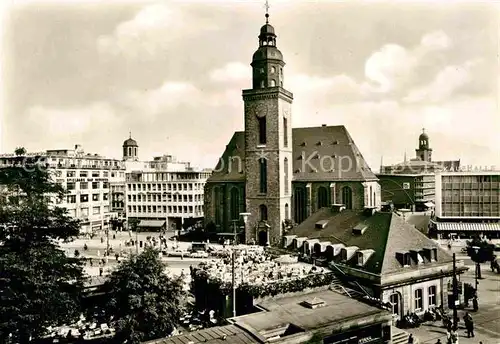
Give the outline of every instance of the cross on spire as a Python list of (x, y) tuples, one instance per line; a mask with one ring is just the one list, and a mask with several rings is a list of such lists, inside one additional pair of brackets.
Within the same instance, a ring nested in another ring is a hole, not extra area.
[(265, 13), (266, 20), (266, 24), (268, 24), (269, 20), (268, 22), (269, 14), (269, 1), (267, 0), (265, 2), (264, 8), (265, 6), (266, 14)]
[(129, 131), (129, 137), (131, 140), (131, 131)]
[(425, 128), (422, 128), (422, 132), (425, 133)]

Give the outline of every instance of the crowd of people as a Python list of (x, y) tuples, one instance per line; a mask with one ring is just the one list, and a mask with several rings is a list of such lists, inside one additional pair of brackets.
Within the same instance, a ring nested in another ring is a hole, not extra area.
[[(282, 255), (280, 258), (274, 258), (266, 253), (259, 245), (255, 247), (248, 247), (237, 251), (235, 266), (236, 283), (262, 284), (281, 280), (301, 278), (312, 273), (325, 273), (325, 268), (309, 265), (311, 264), (300, 263), (295, 259), (284, 259)], [(232, 258), (228, 257), (221, 260), (211, 260), (201, 264), (202, 268), (211, 276), (215, 277), (227, 282), (232, 281)]]

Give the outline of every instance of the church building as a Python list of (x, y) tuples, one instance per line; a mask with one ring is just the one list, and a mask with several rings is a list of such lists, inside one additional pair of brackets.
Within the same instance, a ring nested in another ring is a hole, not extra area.
[(244, 112), (244, 131), (234, 133), (205, 187), (205, 222), (207, 231), (215, 231), (222, 235), (231, 233), (243, 225), (241, 213), (249, 213), (244, 232), (244, 242), (265, 245), (279, 245), (282, 237), (292, 223), (300, 223), (322, 208), (341, 203), (346, 209), (380, 208), (380, 188), (377, 178), (365, 161), (346, 128), (342, 126), (327, 126), (300, 128), (292, 128), (292, 111), (293, 93), (284, 88), (285, 64), (282, 53), (278, 50), (275, 29), (270, 24), (266, 13), (266, 24), (260, 28), (259, 45), (252, 59), (252, 89), (243, 90)]

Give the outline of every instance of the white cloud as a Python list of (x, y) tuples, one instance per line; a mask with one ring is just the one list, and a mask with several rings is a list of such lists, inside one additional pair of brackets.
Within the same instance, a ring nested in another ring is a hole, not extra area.
[(240, 81), (247, 81), (252, 74), (251, 68), (249, 65), (238, 62), (231, 62), (220, 68), (216, 69), (210, 72), (210, 79), (217, 82)]
[(423, 36), (420, 43), (421, 47), (427, 50), (445, 50), (451, 47), (452, 43), (449, 37), (442, 31), (436, 31), (427, 34)]
[(410, 49), (401, 46), (396, 44), (386, 44), (368, 58), (365, 64), (365, 75), (369, 82), (373, 82), (377, 85), (372, 91), (386, 93), (398, 90), (410, 84), (419, 78), (417, 67), (428, 64), (428, 61), (433, 53), (445, 50), (451, 46), (451, 40), (445, 33), (440, 31), (429, 33), (422, 37), (420, 44)]
[(27, 110), (27, 117), (29, 122), (36, 127), (40, 135), (44, 133), (51, 136), (62, 137), (70, 137), (73, 135), (79, 135), (94, 131), (100, 131), (99, 128), (104, 128), (115, 121), (116, 115), (113, 108), (107, 103), (93, 103), (84, 107), (75, 107), (66, 109), (54, 108), (39, 106), (35, 106)]
[(125, 93), (114, 100), (121, 106), (127, 108), (138, 115), (153, 118), (164, 111), (173, 109), (180, 105), (198, 101), (201, 96), (200, 92), (193, 84), (178, 82), (172, 82), (166, 81), (158, 88), (150, 90), (133, 90)]
[[(137, 13), (133, 19), (119, 24), (111, 35), (105, 35), (98, 37), (97, 44), (98, 49), (104, 56), (108, 55), (113, 56), (122, 55), (128, 58), (142, 60), (151, 58), (166, 52), (174, 40), (181, 39), (187, 39), (191, 34), (196, 34), (199, 27), (203, 27), (204, 30), (212, 30), (216, 28), (213, 23), (206, 19), (202, 18), (190, 18), (189, 14), (169, 5), (159, 3), (147, 6)], [(191, 25), (195, 19), (197, 25)]]
[(476, 61), (468, 61), (462, 65), (452, 66), (448, 66), (444, 68), (439, 72), (431, 83), (422, 87), (412, 90), (404, 100), (404, 101), (412, 103), (417, 102), (425, 102), (436, 103), (444, 101), (451, 97), (454, 93), (456, 91), (467, 84), (472, 81), (473, 75), (472, 76), (473, 68), (480, 62)]

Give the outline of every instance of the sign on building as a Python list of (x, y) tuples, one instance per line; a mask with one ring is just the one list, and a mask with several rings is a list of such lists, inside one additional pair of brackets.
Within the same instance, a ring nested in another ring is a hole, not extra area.
[(407, 182), (402, 184), (403, 185), (403, 189), (406, 190), (410, 189), (410, 183)]

